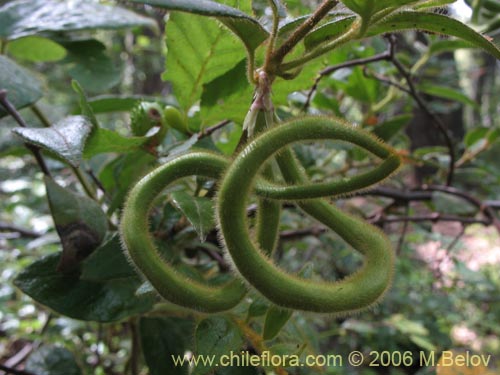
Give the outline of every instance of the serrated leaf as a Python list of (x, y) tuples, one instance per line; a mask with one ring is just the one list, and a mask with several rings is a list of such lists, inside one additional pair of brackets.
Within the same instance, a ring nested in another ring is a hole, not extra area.
[[(0, 56), (0, 76), (1, 88), (7, 91), (7, 97), (14, 107), (18, 109), (25, 107), (36, 102), (42, 95), (41, 83), (36, 76), (10, 59), (4, 56)], [(0, 118), (6, 116), (7, 114), (2, 106), (0, 104)]]
[(92, 125), (86, 117), (82, 116), (70, 116), (58, 122), (51, 127), (47, 128), (14, 128), (12, 131), (17, 135), (21, 137), (25, 142), (34, 144), (55, 154), (73, 166), (78, 167), (81, 161), (85, 142), (92, 129)]
[(182, 212), (193, 226), (202, 242), (205, 240), (206, 236), (215, 226), (214, 209), (214, 205), (211, 199), (203, 197), (195, 197), (183, 191), (176, 191), (171, 194), (172, 204), (181, 212)]
[(203, 120), (202, 126), (208, 126), (223, 120), (231, 120), (241, 125), (248, 110), (251, 97), (254, 89), (248, 82), (246, 76), (246, 61), (243, 60), (227, 72), (211, 81), (203, 85), (203, 92), (201, 98), (201, 117)]
[(392, 15), (373, 25), (368, 30), (368, 35), (372, 36), (395, 31), (414, 29), (423, 30), (456, 37), (469, 42), (475, 46), (483, 49), (500, 60), (500, 49), (487, 38), (461, 22), (449, 17), (437, 14), (411, 11), (405, 11), (400, 13)]
[(168, 50), (166, 65), (166, 71), (163, 76), (164, 79), (172, 82), (175, 94), (181, 107), (186, 113), (201, 97), (203, 85), (222, 75), (230, 70), (241, 61), (244, 51), (228, 31), (220, 27), (210, 19), (201, 17), (195, 17), (182, 13), (173, 13), (166, 25), (167, 46)]
[(51, 62), (63, 59), (66, 55), (66, 51), (64, 47), (57, 43), (49, 39), (37, 36), (29, 36), (23, 38), (17, 39), (8, 43), (6, 49), (7, 54), (8, 54), (19, 60), (25, 60), (35, 62)]
[(94, 2), (83, 0), (66, 1), (62, 0), (14, 0), (0, 7), (0, 37), (13, 40), (24, 36), (49, 33), (77, 31), (95, 29), (117, 29), (141, 26), (157, 27), (153, 20), (117, 6), (109, 6)]
[(44, 345), (31, 353), (27, 359), (25, 368), (27, 372), (39, 375), (81, 375), (82, 371), (78, 365), (74, 356), (70, 351), (64, 348), (51, 345)]
[(41, 304), (46, 306), (60, 314), (76, 319), (92, 321), (109, 322), (121, 320), (130, 316), (147, 312), (153, 307), (154, 297), (150, 295), (136, 296), (135, 292), (141, 284), (141, 280), (124, 255), (118, 236), (114, 237), (99, 247), (83, 262), (81, 276), (61, 274), (55, 270), (61, 254), (54, 254), (44, 257), (25, 268), (14, 280), (14, 284), (25, 293)]
[(181, 359), (189, 348), (189, 342), (195, 327), (191, 320), (176, 318), (141, 318), (139, 325), (142, 352), (149, 370), (149, 375), (187, 375), (189, 371), (189, 367), (187, 363), (183, 366), (175, 365), (172, 359), (175, 356)]
[(478, 110), (480, 106), (476, 102), (461, 92), (458, 91), (449, 87), (440, 86), (429, 84), (425, 84), (419, 85), (419, 89), (426, 94), (463, 103), (463, 104), (472, 106), (474, 109)]
[(70, 273), (76, 270), (81, 262), (85, 258), (100, 245), (103, 240), (107, 230), (107, 219), (99, 205), (93, 200), (87, 197), (76, 194), (60, 186), (49, 177), (44, 177), (45, 183), (50, 210), (56, 227), (57, 232), (61, 240), (63, 251), (58, 270), (64, 273)]
[[(212, 356), (217, 359), (226, 354), (233, 352), (238, 353), (243, 343), (243, 339), (240, 331), (237, 325), (224, 316), (214, 316), (202, 320), (198, 325), (195, 332), (195, 337), (196, 355)], [(205, 375), (209, 370), (215, 366), (215, 363), (211, 366), (199, 363), (193, 370), (193, 375)]]
[(292, 310), (285, 309), (272, 305), (267, 312), (264, 325), (263, 334), (263, 340), (270, 340), (274, 338), (288, 321), (293, 314)]
[(304, 43), (306, 50), (310, 50), (314, 48), (323, 43), (336, 39), (347, 32), (356, 20), (356, 16), (348, 16), (327, 23), (319, 27), (306, 36)]
[(395, 117), (389, 120), (377, 125), (373, 130), (373, 132), (376, 136), (385, 141), (389, 141), (407, 125), (412, 119), (413, 115), (407, 114), (408, 115), (403, 115)]
[(165, 9), (181, 11), (204, 16), (215, 17), (222, 23), (236, 34), (250, 51), (254, 51), (268, 36), (267, 32), (258, 21), (247, 14), (229, 6), (212, 1), (206, 0), (132, 0), (133, 2), (147, 4)]

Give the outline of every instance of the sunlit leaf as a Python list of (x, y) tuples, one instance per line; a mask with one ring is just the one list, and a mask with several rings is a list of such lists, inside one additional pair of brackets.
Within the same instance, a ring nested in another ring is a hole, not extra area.
[(17, 59), (35, 62), (51, 62), (60, 60), (66, 56), (66, 51), (64, 47), (57, 43), (49, 39), (37, 36), (30, 36), (18, 39), (17, 39), (8, 43), (6, 49), (6, 53)]
[(244, 43), (249, 50), (255, 50), (268, 36), (268, 34), (259, 22), (245, 13), (239, 10), (223, 4), (208, 0), (132, 0), (133, 2), (147, 4), (165, 9), (181, 11), (204, 16), (215, 17), (237, 35)]

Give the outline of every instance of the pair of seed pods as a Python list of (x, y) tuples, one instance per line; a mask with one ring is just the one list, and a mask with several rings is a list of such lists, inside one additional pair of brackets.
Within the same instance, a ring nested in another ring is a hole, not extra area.
[[(233, 161), (212, 152), (194, 151), (178, 156), (157, 168), (143, 178), (130, 192), (122, 216), (120, 231), (125, 250), (132, 262), (163, 298), (176, 304), (203, 312), (213, 313), (231, 309), (241, 301), (249, 287), (253, 287), (271, 302), (284, 308), (323, 313), (345, 313), (364, 309), (379, 300), (390, 286), (394, 265), (394, 252), (388, 239), (383, 232), (360, 218), (344, 212), (324, 199), (344, 195), (367, 188), (383, 180), (395, 172), (400, 164), (400, 159), (394, 150), (369, 133), (334, 118), (320, 117), (303, 117), (280, 124), (264, 131), (242, 149)], [(221, 286), (210, 286), (188, 278), (177, 271), (159, 255), (148, 225), (148, 215), (154, 200), (166, 187), (179, 179), (193, 175), (211, 178), (220, 181), (216, 201), (216, 215), (222, 240), (239, 276)], [(281, 201), (293, 201), (306, 213), (337, 233), (341, 238), (364, 256), (364, 264), (357, 272), (339, 281), (311, 281), (283, 271), (269, 257), (277, 239)], [(364, 149), (381, 160), (375, 169), (344, 179), (312, 184), (289, 146), (293, 143), (328, 139), (343, 141)], [(247, 220), (247, 203), (253, 190), (259, 198), (258, 216), (255, 239), (252, 238)], [(274, 157), (286, 184), (279, 185), (264, 179), (269, 173), (265, 166)]]

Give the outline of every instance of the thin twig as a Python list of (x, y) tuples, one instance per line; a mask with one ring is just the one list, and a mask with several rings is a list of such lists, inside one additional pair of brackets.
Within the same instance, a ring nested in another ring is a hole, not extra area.
[[(340, 2), (333, 0), (324, 0), (322, 3), (310, 17), (296, 29), (293, 33), (271, 56), (271, 62), (274, 66), (274, 70), (280, 65), (286, 55), (309, 33), (328, 13), (332, 9)], [(272, 72), (267, 72), (271, 75), (276, 72), (270, 71)]]
[(217, 124), (208, 128), (201, 130), (198, 134), (198, 139), (203, 139), (201, 138), (207, 137), (211, 135), (218, 130), (226, 126), (232, 122), (231, 120), (223, 120)]
[(455, 166), (455, 149), (451, 138), (445, 125), (440, 118), (431, 111), (426, 103), (419, 93), (413, 81), (413, 78), (411, 74), (396, 57), (395, 50), (396, 40), (393, 34), (388, 36), (389, 41), (393, 47), (391, 50), (391, 61), (401, 75), (402, 75), (408, 86), (410, 94), (422, 111), (429, 116), (436, 128), (443, 136), (448, 152), (450, 160), (449, 161), (449, 166), (446, 181), (446, 185), (450, 186), (453, 181)]
[(41, 236), (43, 234), (34, 231), (17, 226), (12, 224), (0, 222), (0, 232), (14, 232), (19, 234), (20, 236), (28, 238), (37, 238)]
[[(23, 128), (27, 128), (27, 124), (16, 109), (7, 98), (7, 91), (3, 89), (0, 89), (0, 103), (5, 109), (10, 116)], [(50, 177), (50, 172), (42, 156), (39, 148), (31, 144), (25, 143), (25, 145), (33, 154), (43, 174)]]
[(335, 65), (327, 67), (320, 71), (317, 76), (313, 85), (309, 91), (307, 97), (307, 98), (302, 111), (306, 112), (310, 104), (313, 95), (317, 89), (320, 82), (324, 77), (329, 75), (338, 70), (346, 68), (369, 64), (380, 61), (386, 61), (391, 58), (391, 54), (389, 49), (382, 53), (366, 58), (361, 58), (348, 61)]
[[(409, 225), (409, 221), (404, 221), (403, 224), (401, 232), (396, 249), (396, 254), (400, 254), (405, 241)], [(409, 216), (410, 206), (407, 202), (405, 209), (405, 217)]]
[(388, 223), (403, 222), (407, 221), (412, 222), (422, 222), (429, 221), (433, 222), (444, 221), (458, 222), (466, 224), (473, 224), (478, 223), (487, 226), (491, 224), (490, 220), (482, 219), (478, 219), (470, 217), (459, 216), (455, 215), (447, 215), (439, 213), (432, 213), (427, 215), (405, 216), (389, 216), (387, 217), (381, 216), (374, 219), (370, 220), (371, 223), (377, 224)]

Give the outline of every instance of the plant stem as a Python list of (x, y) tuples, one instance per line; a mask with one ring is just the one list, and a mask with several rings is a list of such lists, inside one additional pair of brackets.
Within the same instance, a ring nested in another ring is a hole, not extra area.
[(355, 22), (350, 30), (341, 36), (334, 40), (324, 45), (314, 49), (310, 52), (296, 59), (283, 64), (280, 67), (280, 72), (285, 72), (293, 69), (298, 68), (304, 65), (310, 61), (317, 58), (334, 49), (356, 38), (359, 34), (360, 22)]
[(45, 115), (36, 104), (34, 104), (30, 106), (30, 108), (36, 116), (41, 122), (45, 127), (51, 127), (51, 123)]
[(273, 25), (271, 35), (269, 39), (269, 43), (267, 47), (265, 64), (264, 65), (264, 70), (267, 71), (269, 66), (271, 63), (272, 56), (274, 51), (277, 37), (278, 33), (279, 23), (279, 11), (276, 4), (273, 0), (268, 0), (269, 3), (272, 9), (273, 15)]
[(328, 13), (332, 9), (340, 2), (336, 0), (324, 0), (323, 2), (309, 18), (297, 28), (291, 36), (272, 54), (270, 64), (268, 73), (273, 74), (281, 64), (285, 56), (309, 33)]
[[(16, 109), (8, 99), (7, 96), (7, 91), (3, 89), (0, 89), (0, 103), (5, 109), (10, 116), (23, 128), (27, 128), (27, 124)], [(33, 154), (40, 168), (44, 175), (51, 177), (50, 172), (41, 154), (39, 147), (26, 143), (25, 145)]]

